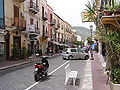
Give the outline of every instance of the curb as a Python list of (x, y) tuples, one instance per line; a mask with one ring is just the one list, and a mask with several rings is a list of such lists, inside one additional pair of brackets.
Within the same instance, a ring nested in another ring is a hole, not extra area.
[(31, 61), (28, 61), (20, 63), (7, 66), (3, 67), (0, 68), (0, 71), (3, 70), (15, 67), (26, 64), (33, 62)]
[[(0, 68), (0, 71), (5, 70), (11, 68), (17, 67), (22, 65), (31, 63), (39, 60), (40, 59), (36, 59), (36, 60), (27, 61), (15, 64), (3, 67)], [(56, 54), (58, 55), (49, 56), (49, 58), (52, 58), (60, 55), (61, 54)]]

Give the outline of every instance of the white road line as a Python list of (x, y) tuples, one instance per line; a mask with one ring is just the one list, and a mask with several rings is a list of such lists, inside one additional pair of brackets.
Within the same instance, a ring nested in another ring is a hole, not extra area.
[(24, 90), (29, 90), (33, 87), (39, 83), (38, 82), (34, 83), (34, 84), (30, 86), (26, 89)]
[[(54, 70), (47, 75), (50, 75), (55, 72), (66, 64), (70, 62), (70, 60), (66, 62)], [(39, 83), (40, 82), (37, 82), (27, 88), (24, 90), (29, 90), (33, 87)]]
[(50, 75), (56, 71), (69, 62), (71, 61), (68, 61), (66, 62), (54, 70), (47, 75)]

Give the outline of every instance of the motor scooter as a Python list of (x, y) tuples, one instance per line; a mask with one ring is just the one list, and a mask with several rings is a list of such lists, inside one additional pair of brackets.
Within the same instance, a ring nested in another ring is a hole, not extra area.
[(43, 77), (47, 76), (48, 68), (49, 68), (49, 64), (47, 58), (49, 57), (45, 56), (41, 56), (41, 60), (42, 62), (41, 63), (37, 63), (33, 66), (35, 66), (34, 74), (34, 78), (36, 82), (43, 78)]

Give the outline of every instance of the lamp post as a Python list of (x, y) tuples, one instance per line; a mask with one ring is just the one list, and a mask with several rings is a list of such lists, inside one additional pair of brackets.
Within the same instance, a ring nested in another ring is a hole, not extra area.
[(91, 34), (91, 40), (90, 44), (91, 46), (90, 50), (91, 56), (90, 60), (94, 60), (93, 56), (92, 43), (92, 34), (93, 26), (91, 24), (90, 28)]

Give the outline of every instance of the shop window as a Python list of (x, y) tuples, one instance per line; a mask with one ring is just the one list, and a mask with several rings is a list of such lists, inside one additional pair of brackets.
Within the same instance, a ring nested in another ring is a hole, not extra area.
[(5, 55), (5, 43), (4, 42), (0, 42), (0, 56)]

